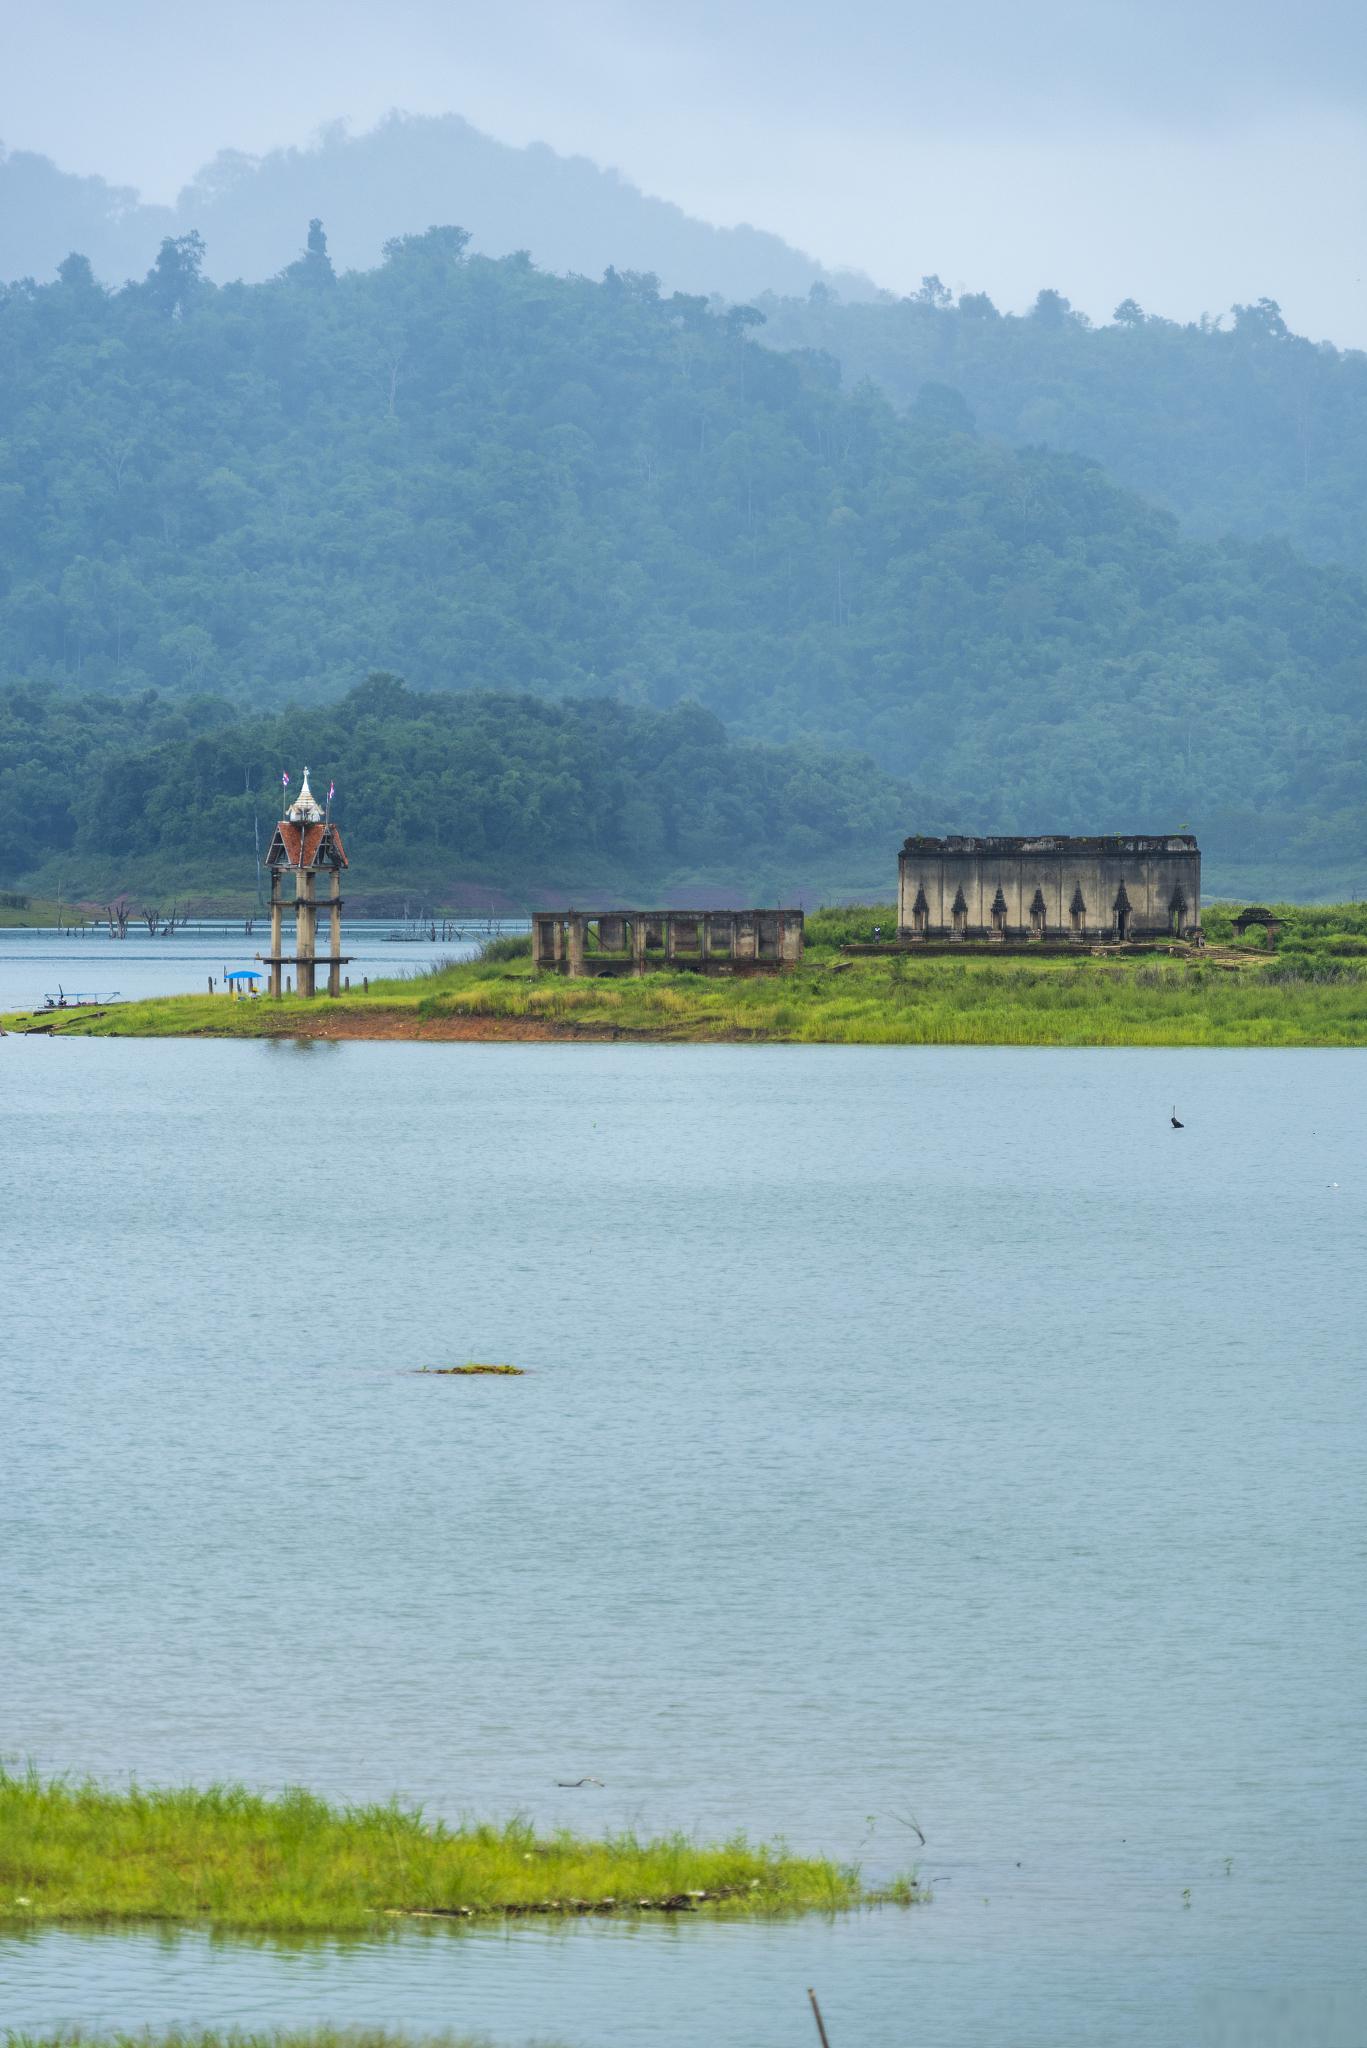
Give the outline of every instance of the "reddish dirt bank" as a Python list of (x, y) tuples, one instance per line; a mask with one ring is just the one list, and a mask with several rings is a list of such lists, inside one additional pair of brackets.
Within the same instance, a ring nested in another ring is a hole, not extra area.
[(321, 1009), (316, 1016), (292, 1018), (269, 1035), (323, 1039), (503, 1042), (602, 1042), (654, 1036), (598, 1025), (584, 1026), (533, 1019), (463, 1015), (423, 1018), (411, 1011), (331, 1012)]

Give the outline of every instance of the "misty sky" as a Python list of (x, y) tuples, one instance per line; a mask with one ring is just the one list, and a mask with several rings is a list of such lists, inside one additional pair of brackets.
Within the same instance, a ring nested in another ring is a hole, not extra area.
[(1280, 299), (1291, 325), (1318, 338), (1367, 347), (1367, 9), (1357, 0), (1071, 0), (842, 0), (673, 0), (671, 5), (532, 0), (165, 0), (1, 0), (0, 140), (166, 199), (221, 147), (257, 152), (300, 141), (338, 116), (364, 129), (389, 109), (460, 114), (502, 139), (586, 154), (711, 221), (768, 226), (832, 266), (854, 265), (898, 291), (930, 272), (1018, 309), (1049, 284), (1101, 319), (1127, 294), (1150, 310), (1184, 318), (1263, 295)]

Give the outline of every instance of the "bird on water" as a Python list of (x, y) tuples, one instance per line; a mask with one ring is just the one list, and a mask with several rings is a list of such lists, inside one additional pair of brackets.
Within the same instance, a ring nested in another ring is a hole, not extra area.
[(1170, 1120), (1171, 1124), (1174, 1129), (1180, 1129), (1185, 1128), (1184, 1124), (1176, 1117), (1175, 1108), (1174, 1104)]

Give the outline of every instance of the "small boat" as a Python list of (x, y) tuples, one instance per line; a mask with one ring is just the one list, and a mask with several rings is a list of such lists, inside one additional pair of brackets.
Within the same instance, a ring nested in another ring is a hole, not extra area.
[(119, 991), (108, 994), (99, 994), (92, 992), (67, 992), (60, 988), (55, 994), (46, 994), (44, 1002), (44, 1010), (62, 1010), (72, 1008), (99, 1005), (119, 1000)]

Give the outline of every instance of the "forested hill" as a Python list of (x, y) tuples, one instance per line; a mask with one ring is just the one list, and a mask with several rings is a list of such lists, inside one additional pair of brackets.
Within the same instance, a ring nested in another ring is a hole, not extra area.
[(832, 274), (774, 234), (748, 226), (718, 228), (642, 191), (616, 172), (537, 144), (520, 149), (501, 143), (458, 117), (393, 116), (355, 137), (338, 122), (309, 147), (277, 149), (259, 158), (224, 149), (167, 205), (146, 204), (136, 192), (96, 177), (72, 175), (34, 152), (0, 153), (0, 276), (50, 279), (71, 249), (85, 252), (97, 277), (114, 285), (147, 270), (163, 237), (199, 232), (208, 244), (207, 274), (219, 280), (267, 278), (298, 254), (303, 222), (318, 214), (335, 224), (333, 259), (341, 269), (375, 267), (387, 240), (444, 219), (469, 222), (478, 252), (498, 257), (525, 249), (543, 269), (597, 276), (610, 264), (658, 271), (669, 287), (744, 300), (761, 290), (804, 294), (814, 281), (837, 282), (845, 295), (872, 294), (873, 285), (853, 273)]
[(1001, 316), (985, 295), (969, 293), (957, 301), (933, 277), (911, 298), (845, 304), (820, 287), (801, 299), (761, 298), (771, 345), (825, 350), (841, 362), (847, 386), (869, 376), (902, 408), (913, 403), (928, 380), (960, 391), (983, 431), (1017, 445), (1043, 445), (1095, 458), (1121, 482), (1178, 514), (1189, 531), (1206, 536), (1286, 537), (1315, 560), (1343, 562), (1367, 573), (1367, 356), (1290, 333), (1274, 301), (1235, 307), (1221, 320), (1182, 325), (1124, 301), (1110, 324), (1094, 326), (1055, 291), (1042, 291), (1028, 316)]
[(277, 282), (216, 288), (202, 281), (194, 242), (167, 243), (147, 281), (110, 295), (74, 257), (52, 287), (13, 286), (0, 301), (0, 674), (135, 695), (149, 687), (261, 706), (336, 697), (370, 668), (398, 669), (416, 688), (516, 689), (551, 698), (608, 694), (658, 708), (695, 698), (745, 735), (868, 749), (889, 772), (966, 795), (966, 827), (1132, 829), (1189, 824), (1227, 854), (1362, 849), (1367, 593), (1354, 576), (1311, 566), (1283, 546), (1191, 542), (1176, 524), (1077, 459), (980, 439), (954, 392), (930, 386), (905, 418), (871, 386), (842, 395), (829, 364), (756, 346), (751, 313), (660, 294), (649, 277), (557, 280), (522, 260), (469, 258), (456, 228), (394, 242), (381, 269), (336, 279), (322, 239)]
[(660, 711), (601, 700), (555, 704), (512, 694), (412, 693), (395, 677), (377, 674), (331, 705), (237, 719), (214, 699), (74, 697), (50, 688), (0, 688), (0, 885), (42, 876), (71, 896), (105, 898), (120, 887), (250, 897), (256, 845), (266, 846), (281, 803), (280, 769), (310, 764), (320, 793), (333, 781), (355, 873), (347, 893), (361, 903), (416, 890), (427, 903), (452, 902), (462, 887), (484, 884), (524, 902), (533, 894), (593, 893), (786, 901), (825, 889), (890, 891), (907, 816), (945, 821), (937, 807), (857, 757), (732, 741), (718, 720), (695, 705)]

